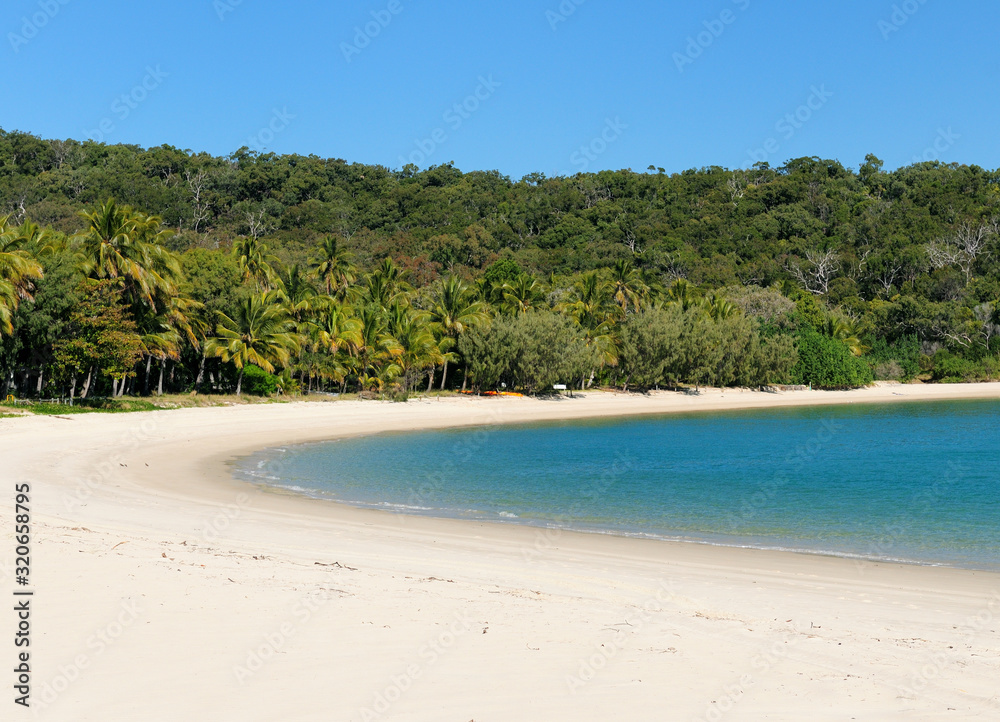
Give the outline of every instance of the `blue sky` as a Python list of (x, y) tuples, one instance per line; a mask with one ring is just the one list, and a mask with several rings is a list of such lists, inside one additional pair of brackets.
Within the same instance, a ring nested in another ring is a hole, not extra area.
[(764, 159), (775, 166), (800, 155), (834, 158), (855, 169), (871, 151), (895, 168), (922, 158), (1000, 167), (1000, 100), (995, 33), (1000, 24), (1000, 4), (983, 0), (949, 3), (939, 0), (805, 2), (749, 0), (691, 2), (583, 0), (512, 0), (500, 3), (414, 0), (367, 0), (352, 3), (246, 0), (7, 0), (0, 14), (3, 105), (0, 126), (56, 138), (97, 139), (150, 146), (164, 144), (223, 156), (244, 145), (280, 153), (303, 153), (399, 168), (410, 161), (422, 167), (453, 161), (463, 170), (496, 169), (515, 178), (534, 171), (552, 174), (655, 165), (673, 172), (710, 165), (736, 168)]

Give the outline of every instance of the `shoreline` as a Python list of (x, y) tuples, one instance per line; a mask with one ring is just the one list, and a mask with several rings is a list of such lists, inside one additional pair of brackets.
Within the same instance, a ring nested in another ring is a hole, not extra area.
[[(265, 492), (328, 504), (333, 508), (363, 510), (378, 514), (399, 515), (464, 523), (527, 527), (531, 529), (556, 529), (566, 533), (625, 538), (645, 542), (690, 545), (834, 558), (865, 563), (892, 564), (921, 567), (937, 567), (1000, 574), (1000, 565), (987, 566), (951, 561), (882, 556), (860, 552), (804, 547), (786, 547), (750, 541), (721, 541), (706, 537), (674, 535), (612, 528), (575, 526), (572, 521), (559, 524), (513, 518), (479, 518), (462, 514), (464, 510), (449, 508), (410, 508), (400, 504), (376, 504), (332, 498), (314, 490), (287, 487), (278, 481), (255, 480), (238, 475), (236, 467), (240, 461), (255, 455), (275, 452), (287, 447), (318, 445), (342, 439), (373, 435), (366, 433), (343, 433), (331, 438), (290, 442), (246, 449), (222, 459), (228, 476)], [(860, 406), (894, 404), (1000, 400), (1000, 382), (984, 389), (989, 384), (935, 385), (909, 385), (885, 383), (868, 389), (836, 392), (803, 390), (770, 392), (706, 389), (706, 394), (719, 394), (712, 409), (686, 408), (676, 403), (701, 397), (680, 392), (656, 392), (646, 395), (641, 394), (611, 393), (612, 397), (660, 397), (674, 402), (663, 408), (605, 415), (573, 415), (513, 420), (502, 423), (513, 426), (599, 419), (627, 419), (639, 416), (669, 416), (679, 414), (701, 414), (855, 405)], [(374, 435), (418, 433), (459, 427), (450, 426), (380, 430)], [(859, 398), (852, 395), (859, 391), (871, 391), (880, 390), (877, 396)], [(467, 428), (489, 428), (492, 424), (471, 424)], [(817, 395), (807, 399), (796, 396), (804, 393)], [(933, 392), (924, 396), (920, 391), (933, 388)], [(583, 392), (577, 392), (579, 399), (586, 397)], [(920, 390), (906, 393), (898, 389)], [(749, 400), (742, 394), (753, 394)], [(948, 393), (954, 386), (954, 396)]]
[[(592, 393), (565, 400), (457, 399), (282, 404), (124, 414), (0, 419), (0, 455), (11, 477), (33, 482), (33, 583), (40, 590), (35, 691), (60, 690), (67, 668), (82, 658), (88, 664), (37, 713), (42, 720), (109, 720), (201, 718), (376, 719), (521, 719), (529, 707), (539, 719), (647, 718), (669, 688), (675, 717), (708, 720), (733, 684), (748, 676), (755, 682), (738, 695), (739, 718), (840, 719), (849, 710), (861, 718), (897, 719), (946, 713), (955, 720), (996, 714), (995, 680), (1000, 674), (1000, 573), (950, 567), (870, 562), (823, 555), (641, 539), (520, 525), (397, 514), (265, 491), (232, 477), (228, 461), (260, 449), (385, 431), (744, 408), (1000, 397), (1000, 384), (946, 387), (887, 386), (856, 392), (707, 392), (698, 397), (664, 393), (643, 397)], [(87, 640), (116, 622), (123, 604), (138, 604), (139, 618), (99, 654)], [(122, 686), (140, 664), (157, 686)], [(944, 649), (931, 680), (920, 671)], [(384, 714), (375, 707), (388, 693), (398, 698)], [(8, 513), (0, 521), (5, 537), (13, 527)]]

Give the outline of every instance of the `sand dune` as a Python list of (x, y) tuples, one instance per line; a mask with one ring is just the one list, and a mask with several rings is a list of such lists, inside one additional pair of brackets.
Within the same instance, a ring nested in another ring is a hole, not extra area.
[[(13, 484), (29, 482), (33, 490), (32, 711), (5, 702), (5, 719), (130, 721), (155, 720), (797, 720), (1000, 719), (1000, 574), (863, 562), (826, 557), (649, 541), (388, 514), (262, 491), (229, 478), (225, 459), (261, 447), (377, 431), (685, 410), (941, 398), (1000, 397), (999, 385), (890, 386), (852, 392), (656, 394), (646, 397), (594, 393), (558, 401), (523, 399), (452, 399), (398, 404), (370, 402), (307, 403), (185, 410), (146, 414), (0, 419), (0, 463), (7, 488), (0, 525), (6, 544), (0, 576), (13, 589)], [(13, 638), (14, 614), (0, 614), (5, 639)]]

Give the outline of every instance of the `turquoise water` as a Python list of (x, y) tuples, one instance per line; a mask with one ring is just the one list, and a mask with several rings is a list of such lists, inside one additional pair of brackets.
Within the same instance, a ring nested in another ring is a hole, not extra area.
[(997, 470), (1000, 404), (992, 400), (786, 409), (597, 420), (380, 435), (262, 451), (237, 462), (238, 477), (348, 504), (410, 513), (570, 528), (579, 530), (739, 546), (797, 550), (857, 557), (1000, 570), (1000, 475)]

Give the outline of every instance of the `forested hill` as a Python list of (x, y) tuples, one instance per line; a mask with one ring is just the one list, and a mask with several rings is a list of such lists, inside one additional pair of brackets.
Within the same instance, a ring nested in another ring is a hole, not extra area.
[[(174, 390), (200, 387), (207, 372), (219, 391), (247, 364), (276, 370), (310, 384), (386, 388), (399, 375), (405, 390), (454, 366), (480, 388), (506, 379), (525, 388), (545, 388), (527, 372), (555, 361), (527, 361), (532, 343), (577, 348), (578, 356), (557, 379), (649, 387), (663, 383), (763, 384), (790, 380), (838, 387), (880, 378), (951, 380), (996, 378), (1000, 372), (1000, 269), (1000, 173), (973, 166), (922, 163), (890, 172), (871, 154), (855, 172), (836, 161), (806, 158), (739, 171), (713, 167), (670, 174), (661, 169), (607, 171), (552, 178), (536, 173), (515, 181), (495, 171), (463, 172), (451, 164), (397, 170), (311, 156), (262, 154), (243, 148), (224, 158), (162, 146), (154, 148), (46, 139), (0, 129), (0, 365), (8, 389), (61, 392), (100, 376), (113, 392), (147, 390), (153, 360)], [(265, 313), (282, 336), (261, 356), (248, 349), (237, 363), (223, 342), (247, 314)], [(351, 329), (349, 342), (328, 344), (318, 329), (343, 321), (374, 333), (366, 347)], [(418, 334), (424, 350), (403, 362), (408, 333)], [(466, 322), (449, 314), (458, 308), (473, 309)], [(523, 350), (500, 360), (500, 348)], [(376, 364), (364, 350), (381, 349)], [(118, 359), (110, 349), (131, 348)]]
[[(833, 303), (883, 297), (915, 282), (929, 269), (926, 245), (952, 237), (965, 224), (992, 218), (1000, 203), (1000, 174), (977, 167), (924, 163), (886, 174), (872, 155), (856, 173), (833, 161), (802, 157), (781, 167), (731, 171), (714, 167), (680, 173), (608, 171), (552, 179), (536, 173), (515, 182), (495, 171), (462, 172), (450, 164), (419, 171), (413, 167), (396, 170), (310, 156), (259, 154), (244, 148), (225, 158), (191, 153), (168, 146), (154, 148), (43, 140), (21, 132), (0, 132), (0, 211), (69, 233), (84, 227), (78, 213), (109, 198), (163, 218), (163, 225), (179, 232), (168, 242), (171, 250), (225, 247), (241, 235), (269, 236), (271, 250), (285, 262), (305, 262), (320, 235), (335, 234), (366, 266), (390, 255), (426, 279), (452, 269), (473, 273), (510, 252), (522, 268), (540, 276), (593, 269), (623, 258), (635, 258), (640, 268), (663, 278), (683, 277), (699, 285), (763, 284), (796, 278), (790, 267), (808, 265), (807, 256), (833, 252), (838, 268), (826, 289)], [(964, 290), (946, 273), (929, 276), (922, 295), (954, 298)]]

